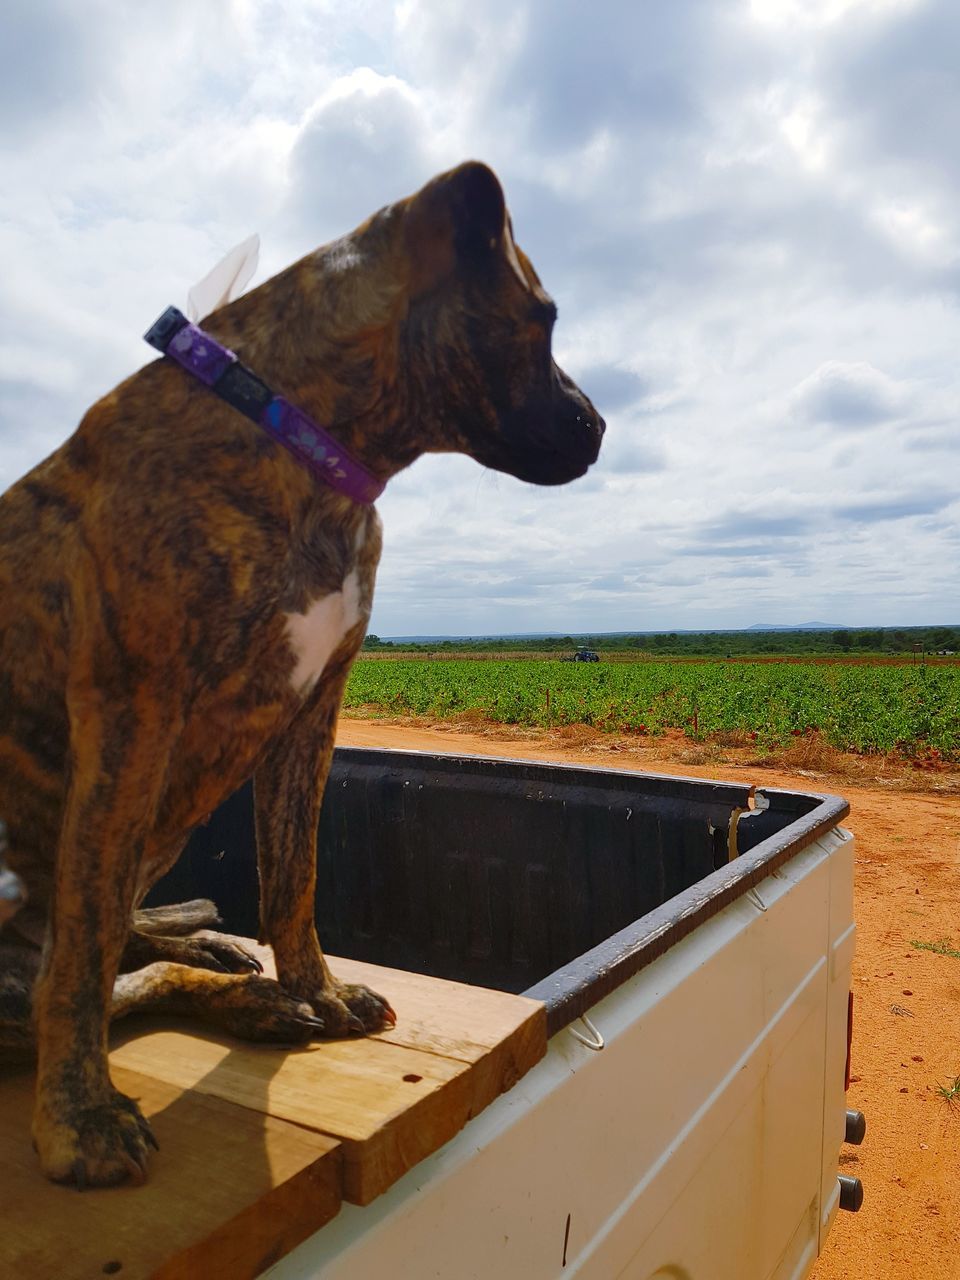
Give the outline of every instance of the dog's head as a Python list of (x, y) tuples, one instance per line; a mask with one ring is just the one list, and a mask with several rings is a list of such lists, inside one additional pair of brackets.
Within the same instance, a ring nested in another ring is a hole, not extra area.
[(551, 358), (551, 341), (557, 309), (527, 258), (515, 244), (501, 186), (488, 166), (471, 161), (432, 180), (415, 195), (382, 209), (353, 232), (321, 248), (211, 316), (204, 326), (285, 394), (331, 427), (346, 447), (384, 476), (407, 465), (424, 452), (463, 451), (484, 465), (538, 484), (562, 484), (584, 474), (597, 457), (605, 423), (587, 398)]
[(605, 424), (593, 405), (551, 357), (551, 338), (558, 311), (526, 256), (515, 244), (501, 186), (491, 169), (472, 161), (438, 177), (394, 210), (401, 215), (403, 240), (410, 271), (409, 304), (401, 335), (409, 367), (431, 370), (430, 385), (421, 388), (418, 397), (432, 403), (435, 436), (426, 446), (433, 450), (463, 450), (484, 465), (536, 484), (562, 484), (582, 475), (597, 458)]

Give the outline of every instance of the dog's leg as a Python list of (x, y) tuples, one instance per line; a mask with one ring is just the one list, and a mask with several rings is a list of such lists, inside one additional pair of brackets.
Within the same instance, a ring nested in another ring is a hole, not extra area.
[(244, 1040), (292, 1044), (300, 1044), (323, 1032), (323, 1024), (317, 1019), (309, 1002), (291, 997), (273, 980), (258, 976), (217, 974), (173, 963), (157, 962), (133, 973), (121, 975), (115, 984), (110, 1011), (111, 1020), (137, 1013), (161, 1013), (193, 1018)]
[(128, 973), (162, 961), (223, 973), (262, 973), (262, 966), (257, 958), (239, 943), (219, 936), (198, 938), (145, 934), (133, 929), (128, 937), (119, 966), (121, 973)]
[[(112, 1021), (132, 1014), (161, 1013), (191, 1018), (248, 1041), (301, 1044), (323, 1031), (310, 1003), (292, 998), (273, 980), (257, 976), (215, 974), (168, 962), (155, 962), (135, 972), (118, 976), (110, 1001), (109, 1016)], [(30, 948), (0, 944), (0, 1047), (9, 1061), (30, 1061), (36, 1054), (31, 994), (40, 964), (40, 953)]]
[(260, 889), (261, 939), (274, 949), (279, 983), (291, 994), (309, 1001), (325, 1026), (324, 1034), (329, 1037), (377, 1031), (397, 1020), (387, 1000), (363, 986), (340, 983), (330, 971), (317, 938), (314, 915), (316, 880), (316, 842), (320, 805), (333, 754), (335, 721), (347, 672), (328, 682), (257, 768), (254, 784)]
[(120, 962), (120, 973), (128, 973), (162, 961), (225, 973), (262, 973), (262, 966), (257, 958), (234, 939), (219, 935), (200, 937), (186, 936), (222, 923), (214, 902), (204, 899), (197, 899), (184, 903), (140, 909), (134, 913), (133, 923)]
[(213, 928), (222, 921), (215, 903), (208, 899), (194, 899), (182, 903), (140, 908), (134, 913), (132, 930), (142, 935), (173, 937), (184, 937), (200, 929)]
[(128, 933), (144, 847), (152, 825), (174, 729), (155, 709), (164, 705), (161, 693), (133, 702), (107, 696), (88, 680), (78, 681), (67, 697), (71, 724), (70, 782), (58, 846), (47, 946), (35, 993), (38, 1065), (33, 1134), (42, 1167), (50, 1179), (105, 1186), (128, 1178), (143, 1181), (152, 1134), (134, 1102), (112, 1087), (107, 1062), (107, 1029), (111, 996)]

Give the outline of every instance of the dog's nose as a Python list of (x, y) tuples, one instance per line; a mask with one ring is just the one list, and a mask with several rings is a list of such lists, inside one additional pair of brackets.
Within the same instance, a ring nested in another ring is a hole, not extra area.
[(605, 421), (588, 402), (586, 412), (582, 410), (576, 414), (578, 424), (598, 448), (607, 427)]

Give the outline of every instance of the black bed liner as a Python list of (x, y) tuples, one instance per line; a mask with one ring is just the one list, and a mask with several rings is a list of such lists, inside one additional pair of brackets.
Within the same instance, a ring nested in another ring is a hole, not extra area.
[[(337, 748), (325, 796), (319, 831), (317, 925), (322, 945), (332, 954), (529, 995), (546, 1003), (551, 1035), (846, 817), (850, 806), (839, 797), (764, 788), (755, 799), (751, 786), (620, 771), (502, 759), (361, 748)], [(216, 901), (228, 932), (251, 936), (258, 932), (256, 867), (252, 791), (249, 785), (230, 798), (195, 835), (179, 863), (148, 897), (151, 904), (202, 896)]]

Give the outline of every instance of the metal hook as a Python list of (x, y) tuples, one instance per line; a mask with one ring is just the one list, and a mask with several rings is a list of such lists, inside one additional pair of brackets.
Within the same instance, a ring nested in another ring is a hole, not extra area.
[(598, 1052), (604, 1049), (605, 1043), (603, 1036), (594, 1025), (587, 1015), (582, 1015), (580, 1019), (590, 1033), (591, 1038), (585, 1036), (573, 1026), (568, 1027), (571, 1034), (587, 1048), (593, 1051)]
[(762, 912), (766, 912), (767, 907), (756, 888), (751, 888), (746, 895), (757, 907)]

